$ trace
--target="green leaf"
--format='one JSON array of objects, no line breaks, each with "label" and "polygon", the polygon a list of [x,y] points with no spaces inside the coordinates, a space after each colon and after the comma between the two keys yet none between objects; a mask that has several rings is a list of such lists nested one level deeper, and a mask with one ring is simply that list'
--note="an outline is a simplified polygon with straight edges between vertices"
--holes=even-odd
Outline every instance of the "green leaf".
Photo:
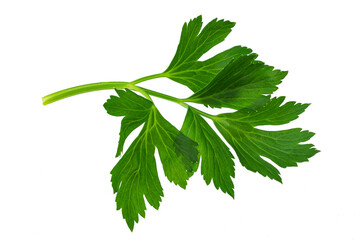
[{"label": "green leaf", "polygon": [[144,123],[144,125],[139,135],[134,141],[111,172],[114,193],[117,193],[116,200],[118,209],[122,209],[123,216],[131,230],[134,228],[134,222],[138,222],[138,214],[145,218],[145,208],[144,195],[150,205],[157,209],[163,195],[161,186],[158,178],[154,154],[155,148],[157,148],[165,174],[169,181],[173,182],[183,188],[186,187],[187,181],[194,171],[198,163],[198,150],[196,149],[197,143],[187,137],[166,120],[155,107],[152,102],[136,94],[129,90],[116,90],[119,97],[111,96],[104,105],[105,108],[110,115],[117,116],[125,116],[122,122],[118,152],[120,154],[119,149],[122,149],[126,137],[137,127]]},{"label": "green leaf", "polygon": [[120,156],[123,149],[124,143],[126,139],[131,133],[134,130],[146,121],[148,117],[153,104],[152,102],[138,95],[127,89],[125,91],[115,89],[119,97],[115,96],[110,96],[110,98],[105,102],[104,107],[106,109],[107,113],[113,116],[125,116],[121,123],[120,137],[116,157]]},{"label": "green leaf", "polygon": [[149,121],[152,127],[151,134],[153,144],[157,147],[161,161],[163,166],[164,172],[169,181],[173,182],[183,188],[186,188],[186,182],[189,178],[189,173],[192,173],[198,160],[198,150],[196,149],[197,143],[184,135],[166,120],[162,116],[157,109],[155,109]]},{"label": "green leaf", "polygon": [[145,124],[141,132],[128,149],[120,160],[116,165],[111,172],[112,177],[111,178],[113,190],[116,195],[117,210],[122,209],[122,215],[131,231],[133,230],[135,221],[137,223],[139,219],[138,214],[145,218],[145,211],[146,209],[144,197],[145,196],[150,205],[157,209],[158,209],[163,195],[163,191],[158,177],[154,155],[155,147],[151,142],[151,136],[147,133],[149,125]]},{"label": "green leaf", "polygon": [[315,134],[308,131],[303,131],[299,128],[279,131],[269,131],[261,130],[254,127],[262,125],[277,125],[287,123],[295,119],[307,108],[308,104],[295,104],[295,102],[289,102],[281,106],[284,100],[284,97],[270,99],[267,104],[257,110],[249,109],[242,109],[233,113],[227,113],[218,115],[213,119],[216,127],[235,151],[242,165],[251,171],[258,172],[262,175],[281,182],[280,172],[270,163],[263,158],[264,157],[269,159],[277,165],[281,167],[297,166],[297,163],[306,161],[318,152],[311,144],[299,144],[310,139]]},{"label": "green leaf", "polygon": [[240,56],[235,60],[227,65],[208,85],[188,98],[187,97],[186,101],[198,103],[219,108],[224,107],[236,109],[239,109],[253,105],[256,101],[269,99],[268,98],[267,94],[271,94],[277,89],[277,85],[281,83],[281,80],[288,74],[286,72],[278,70],[274,70],[274,67],[268,66],[261,62],[255,60],[257,56],[256,54],[246,55]]},{"label": "green leaf", "polygon": [[205,61],[199,61],[199,58],[215,46],[224,40],[230,32],[235,23],[227,21],[214,19],[210,22],[201,30],[202,26],[202,17],[200,16],[189,21],[189,23],[184,23],[178,47],[174,57],[169,66],[164,73],[165,76],[181,84],[185,85],[195,92],[203,88],[230,62],[239,56],[251,53],[251,49],[240,46],[236,46],[221,53]]},{"label": "green leaf", "polygon": [[216,189],[220,189],[225,193],[227,193],[234,198],[234,186],[231,177],[235,178],[233,156],[228,148],[225,144],[205,120],[189,106],[181,131],[199,144],[198,149],[201,156],[201,172],[207,185],[208,183],[209,185],[212,179]]}]

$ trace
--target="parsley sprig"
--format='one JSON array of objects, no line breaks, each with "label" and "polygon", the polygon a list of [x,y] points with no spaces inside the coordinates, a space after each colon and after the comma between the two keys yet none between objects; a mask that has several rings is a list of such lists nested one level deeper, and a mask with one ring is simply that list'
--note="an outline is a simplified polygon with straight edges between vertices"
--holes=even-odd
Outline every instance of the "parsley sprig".
[{"label": "parsley sprig", "polygon": [[[148,76],[129,82],[99,82],[69,88],[43,97],[44,105],[72,96],[93,91],[115,89],[117,95],[110,96],[103,106],[109,115],[122,117],[119,142],[116,157],[121,157],[111,172],[111,180],[116,199],[117,209],[122,211],[122,215],[132,231],[140,216],[145,217],[145,198],[150,205],[158,210],[163,195],[163,190],[158,176],[154,153],[157,148],[165,175],[169,181],[185,189],[188,180],[199,167],[207,185],[212,181],[215,187],[234,197],[234,157],[228,146],[218,135],[203,117],[210,119],[226,141],[233,149],[241,164],[249,170],[278,181],[282,182],[278,167],[285,168],[306,161],[318,152],[312,144],[303,144],[315,134],[298,128],[278,131],[268,131],[257,128],[257,126],[286,124],[296,119],[310,105],[291,102],[285,102],[285,97],[270,97],[288,73],[276,69],[256,60],[257,56],[251,49],[241,46],[236,46],[220,53],[204,61],[199,61],[200,57],[227,37],[235,23],[228,21],[214,19],[202,28],[202,17],[200,16],[184,24],[182,30],[179,44],[175,55],[167,69],[161,73]],[[138,83],[161,77],[165,77],[186,86],[194,92],[191,96],[181,99],[162,93],[137,86]],[[188,110],[180,131],[163,117],[152,101],[151,95],[179,104]],[[196,103],[211,107],[235,109],[234,112],[212,115],[187,104]],[[142,130],[124,153],[124,144],[127,137],[142,124]]]}]

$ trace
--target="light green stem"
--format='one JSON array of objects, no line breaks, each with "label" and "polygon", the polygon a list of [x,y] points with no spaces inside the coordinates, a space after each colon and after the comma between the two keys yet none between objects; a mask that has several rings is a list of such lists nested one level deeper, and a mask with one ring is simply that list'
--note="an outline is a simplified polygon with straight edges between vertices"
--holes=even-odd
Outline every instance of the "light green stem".
[{"label": "light green stem", "polygon": [[[146,80],[153,79],[160,74],[155,75],[151,75],[147,77],[141,78],[132,82],[101,82],[82,85],[66,89],[47,95],[43,97],[43,104],[46,105],[58,101],[62,99],[81,94],[94,91],[116,89],[122,89],[127,88],[138,92],[145,96],[147,99],[151,100],[149,95],[153,96],[174,102],[186,108],[192,107],[187,104],[184,100],[158,92],[144,88],[136,86],[134,82],[141,82]],[[212,119],[216,116],[204,112],[193,107],[192,109],[203,116]]]},{"label": "light green stem", "polygon": [[44,106],[45,105],[46,105],[57,101],[66,98],[80,94],[94,91],[114,89],[119,89],[130,88],[135,86],[135,84],[145,81],[157,78],[163,77],[165,75],[162,73],[160,74],[155,74],[143,77],[133,81],[134,82],[102,82],[82,85],[66,89],[47,95],[42,98]]},{"label": "light green stem", "polygon": [[181,99],[171,96],[161,93],[151,90],[139,87],[138,87],[146,92],[150,95],[157,97],[174,102],[186,108],[187,108],[191,107],[194,111],[210,119],[213,119],[215,116],[202,111],[187,104],[184,100],[187,100],[185,99]]},{"label": "light green stem", "polygon": [[181,99],[171,96],[158,92],[148,89],[140,87],[136,87],[146,92],[150,95],[167,100],[177,103],[185,107],[187,107],[187,103],[186,105]]},{"label": "light green stem", "polygon": [[162,77],[165,77],[164,73],[159,73],[161,74],[155,74],[140,78],[131,82],[133,85],[149,80]]},{"label": "light green stem", "polygon": [[99,83],[94,83],[82,85],[66,89],[47,95],[42,98],[44,106],[45,105],[46,105],[60,100],[66,98],[84,93],[95,91],[103,90],[116,89],[114,88],[121,89],[128,88],[129,84],[128,82],[97,82]]},{"label": "light green stem", "polygon": [[152,101],[151,97],[150,97],[148,92],[144,89],[140,87],[133,85],[128,87],[130,88],[128,89],[136,91],[140,93],[146,98],[151,101]]}]

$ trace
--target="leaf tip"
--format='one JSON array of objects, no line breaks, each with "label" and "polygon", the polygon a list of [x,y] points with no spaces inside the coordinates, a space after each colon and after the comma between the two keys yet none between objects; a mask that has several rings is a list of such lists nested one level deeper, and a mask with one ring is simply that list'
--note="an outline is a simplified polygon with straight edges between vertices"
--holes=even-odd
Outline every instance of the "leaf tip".
[{"label": "leaf tip", "polygon": [[131,232],[133,232],[134,226],[134,221],[132,220],[125,219],[128,227],[129,228]]},{"label": "leaf tip", "polygon": [[227,192],[233,200],[234,198],[235,200],[234,192],[232,188],[232,191]]}]

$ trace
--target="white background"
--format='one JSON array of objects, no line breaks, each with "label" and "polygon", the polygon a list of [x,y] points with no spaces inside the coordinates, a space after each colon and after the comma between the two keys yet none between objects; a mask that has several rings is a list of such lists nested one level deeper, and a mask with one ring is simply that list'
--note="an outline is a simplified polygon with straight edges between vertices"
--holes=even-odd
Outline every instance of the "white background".
[{"label": "white background", "polygon": [[[359,63],[360,46],[359,27],[360,19],[358,1],[255,1],[187,1],[65,1],[29,1],[1,0],[0,5],[0,147],[0,239],[229,239],[360,239],[359,152]],[[297,168],[281,169],[284,185],[245,170],[236,159],[235,200],[215,189],[212,184],[207,187],[199,172],[189,181],[187,189],[183,190],[167,181],[159,165],[159,173],[165,196],[158,212],[150,207],[131,234],[120,214],[115,208],[109,172],[118,160],[114,158],[121,119],[107,115],[102,105],[113,91],[96,92],[70,98],[47,106],[42,105],[41,97],[52,92],[76,85],[101,81],[130,81],[143,76],[163,71],[169,64],[177,47],[182,24],[201,13],[206,23],[216,17],[238,22],[225,42],[206,55],[207,57],[237,44],[252,48],[268,64],[290,72],[275,95],[286,95],[287,99],[312,104],[302,116],[287,127],[301,127],[317,133],[311,141],[321,152]],[[185,98],[190,92],[186,88],[160,78],[142,85]],[[175,126],[180,127],[186,110],[179,106],[155,99],[160,110]]]}]

